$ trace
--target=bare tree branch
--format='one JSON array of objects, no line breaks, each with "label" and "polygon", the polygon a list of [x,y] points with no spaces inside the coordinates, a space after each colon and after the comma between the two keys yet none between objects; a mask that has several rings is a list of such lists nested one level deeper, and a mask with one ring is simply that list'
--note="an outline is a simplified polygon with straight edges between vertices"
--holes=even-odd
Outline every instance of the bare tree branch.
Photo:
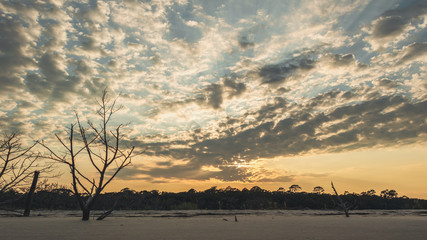
[{"label": "bare tree branch", "polygon": [[35,170],[46,173],[52,170],[53,163],[48,163],[40,161],[41,153],[36,153],[32,150],[38,142],[34,142],[31,146],[23,146],[21,142],[20,135],[16,132],[9,134],[4,134],[0,139],[0,192],[6,191],[16,187],[20,187],[25,185],[31,180],[30,176]]}]

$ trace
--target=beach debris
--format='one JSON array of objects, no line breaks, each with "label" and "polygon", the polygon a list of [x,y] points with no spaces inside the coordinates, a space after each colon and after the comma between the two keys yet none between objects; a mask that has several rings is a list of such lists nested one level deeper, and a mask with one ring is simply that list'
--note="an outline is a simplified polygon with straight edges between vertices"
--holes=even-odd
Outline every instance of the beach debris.
[{"label": "beach debris", "polygon": [[112,213],[113,209],[108,210],[107,212],[105,212],[99,216],[96,220],[102,220]]},{"label": "beach debris", "polygon": [[223,217],[223,221],[228,221],[228,219],[224,218]]},{"label": "beach debris", "polygon": [[111,214],[117,204],[117,201],[115,201],[112,208],[106,212],[105,212],[99,216],[96,220],[102,220]]}]

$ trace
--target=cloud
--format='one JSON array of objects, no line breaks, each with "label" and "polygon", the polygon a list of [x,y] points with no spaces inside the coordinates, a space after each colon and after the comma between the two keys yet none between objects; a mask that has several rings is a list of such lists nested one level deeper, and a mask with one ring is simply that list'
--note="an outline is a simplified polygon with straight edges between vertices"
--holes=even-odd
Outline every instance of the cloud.
[{"label": "cloud", "polygon": [[373,27],[372,36],[375,38],[394,37],[400,34],[404,31],[404,28],[407,23],[407,19],[404,19],[400,16],[383,16],[377,20],[373,23]]},{"label": "cloud", "polygon": [[227,94],[227,98],[231,99],[235,97],[240,97],[247,89],[246,84],[237,80],[236,77],[224,77],[222,83],[213,83],[199,90],[195,90],[192,96],[180,101],[176,101],[172,102],[166,101],[161,104],[161,107],[156,109],[152,111],[152,116],[155,116],[160,113],[166,111],[179,107],[183,107],[187,105],[195,103],[202,107],[208,107],[216,110],[220,109],[223,103],[225,98],[224,94]]},{"label": "cloud", "polygon": [[[427,128],[425,117],[427,113],[427,101],[412,102],[407,98],[400,96],[371,94],[377,90],[373,88],[368,90],[373,97],[369,99],[364,98],[366,90],[343,91],[332,91],[319,94],[303,105],[292,105],[279,98],[273,103],[262,106],[259,111],[247,113],[246,118],[257,117],[257,119],[249,122],[243,119],[235,119],[229,118],[216,128],[219,134],[215,135],[203,133],[203,129],[194,132],[194,136],[203,136],[189,141],[178,142],[191,147],[184,149],[170,149],[166,151],[156,149],[168,149],[168,143],[157,145],[146,144],[155,154],[174,159],[185,159],[190,162],[182,166],[173,167],[168,170],[163,168],[146,169],[142,173],[156,177],[176,177],[188,179],[201,179],[216,178],[226,181],[249,181],[260,178],[258,174],[252,173],[250,167],[238,171],[235,163],[250,164],[261,158],[273,158],[300,155],[310,152],[337,152],[374,147],[389,146],[397,146],[426,140]],[[213,173],[194,174],[204,166],[213,166],[220,170]],[[342,106],[335,107],[337,102],[341,102]],[[265,181],[275,181],[266,177]],[[325,108],[329,110],[323,111],[317,111]],[[289,179],[285,175],[283,180]],[[234,175],[228,176],[231,171]],[[237,126],[234,130],[231,126]]]},{"label": "cloud", "polygon": [[31,57],[26,51],[30,44],[28,40],[28,36],[25,34],[26,30],[22,25],[20,21],[4,14],[0,14],[0,35],[2,36],[0,39],[0,67],[3,71],[0,71],[0,82],[1,84],[0,93],[5,94],[20,92],[19,91],[24,88],[24,83],[21,76],[26,68],[31,68],[34,66],[34,62]]},{"label": "cloud", "polygon": [[264,183],[267,182],[291,182],[295,179],[293,177],[289,176],[280,176],[276,177],[269,177],[261,178],[255,181],[258,182]]},{"label": "cloud", "polygon": [[425,57],[427,54],[427,45],[426,41],[421,43],[413,43],[406,47],[403,51],[403,55],[396,64],[398,65],[408,63],[406,62],[417,60],[419,59],[424,61],[425,63],[427,58]]},{"label": "cloud", "polygon": [[262,79],[262,83],[269,84],[277,84],[285,82],[286,80],[300,72],[308,71],[314,68],[317,61],[313,59],[312,54],[301,54],[301,55],[288,59],[276,64],[269,64],[264,66],[260,69],[258,74]]},{"label": "cloud", "polygon": [[[267,31],[266,30],[266,26],[268,23],[261,17],[262,13],[260,11],[258,15],[251,22],[247,22],[246,25],[248,25],[251,27],[245,29],[238,34],[237,39],[238,44],[241,49],[246,50],[255,47],[256,42],[257,43],[261,43],[267,39],[268,39],[269,35]],[[260,24],[260,20],[262,21]]]},{"label": "cloud", "polygon": [[334,54],[332,57],[332,63],[333,65],[338,67],[343,66],[347,66],[355,63],[355,59],[353,54]]},{"label": "cloud", "polygon": [[153,181],[155,179],[172,179],[189,180],[187,179],[196,180],[206,180],[215,179],[225,181],[248,181],[249,174],[245,169],[232,166],[225,166],[213,167],[208,165],[204,165],[195,161],[186,164],[174,165],[168,165],[160,167],[154,167],[150,168],[146,166],[137,166],[130,168],[123,169],[118,176],[120,179],[141,179]]},{"label": "cloud", "polygon": [[395,89],[401,85],[397,82],[389,79],[381,79],[377,81],[377,84],[381,87],[388,89]]},{"label": "cloud", "polygon": [[231,78],[225,78],[223,82],[223,84],[225,88],[230,89],[228,98],[237,97],[243,94],[247,89],[246,84],[242,82],[237,82]]},{"label": "cloud", "polygon": [[287,108],[289,104],[287,100],[281,97],[275,97],[272,103],[268,103],[260,107],[260,109],[256,111],[255,116],[256,114],[256,120],[259,121],[263,121],[266,119],[273,119],[278,115],[282,115]]},{"label": "cloud", "polygon": [[238,39],[238,43],[241,48],[244,49],[251,47],[252,47],[256,44],[252,41],[254,40],[251,40],[249,35],[245,35],[243,36],[239,36]]},{"label": "cloud", "polygon": [[362,63],[358,61],[353,53],[339,53],[341,54],[334,53],[330,53],[326,52],[320,56],[316,64],[316,69],[311,71],[311,72],[324,74],[328,76],[346,76],[350,75],[354,76],[362,71],[367,68],[367,65]]},{"label": "cloud", "polygon": [[38,66],[40,70],[40,74],[33,73],[28,74],[26,78],[26,84],[30,92],[35,95],[39,98],[51,101],[52,103],[66,101],[68,98],[67,94],[75,92],[77,87],[80,83],[78,78],[73,78],[68,75],[63,68],[62,62],[65,60],[59,54],[53,53],[46,53],[38,60]]},{"label": "cloud", "polygon": [[197,102],[202,104],[206,104],[214,109],[218,109],[220,108],[223,101],[223,88],[221,85],[217,84],[212,84],[204,89],[203,89],[202,93],[196,97]]},{"label": "cloud", "polygon": [[194,9],[194,5],[190,2],[184,5],[175,4],[167,9],[167,18],[169,25],[169,30],[167,36],[169,40],[178,39],[182,39],[189,43],[195,43],[199,41],[203,36],[201,30],[197,27],[197,18],[193,13]]},{"label": "cloud", "polygon": [[[71,94],[84,95],[79,93],[78,88],[81,83],[81,79],[69,75],[68,67],[72,66],[73,60],[66,55],[67,35],[67,31],[70,31],[72,26],[68,21],[72,20],[62,8],[62,4],[33,2],[17,3],[5,2],[2,6],[4,11],[9,13],[9,15],[1,15],[0,30],[2,37],[0,41],[0,50],[2,53],[0,59],[0,64],[3,70],[0,76],[3,87],[1,91],[7,89],[10,93],[15,92],[21,92],[26,90],[31,94],[41,100],[46,101],[46,105],[51,105],[68,100]],[[76,69],[76,73],[81,71],[84,66],[86,73],[90,72],[89,66],[80,65]]]},{"label": "cloud", "polygon": [[403,34],[407,32],[411,29],[413,29],[413,25],[411,22],[419,19],[427,14],[427,4],[423,1],[413,1],[408,4],[404,4],[391,10],[386,11],[379,17],[372,22],[367,33],[371,34],[365,39],[372,45],[374,49],[381,49],[388,46],[389,42],[397,39]]},{"label": "cloud", "polygon": [[160,109],[156,109],[153,113],[156,115],[160,113],[161,111],[165,111],[173,109],[177,107],[184,106],[190,104],[195,103],[201,106],[208,107],[215,109],[219,109],[223,101],[223,92],[224,90],[222,85],[220,84],[213,83],[202,89],[197,91],[193,96],[188,98],[184,100],[171,102],[167,101],[163,102]]}]

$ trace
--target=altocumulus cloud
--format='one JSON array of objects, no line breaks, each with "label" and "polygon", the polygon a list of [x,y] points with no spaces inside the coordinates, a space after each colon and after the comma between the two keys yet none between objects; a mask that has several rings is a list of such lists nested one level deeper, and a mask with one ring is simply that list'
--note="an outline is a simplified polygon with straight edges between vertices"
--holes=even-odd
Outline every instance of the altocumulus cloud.
[{"label": "altocumulus cloud", "polygon": [[138,179],[155,182],[166,182],[171,179],[278,182],[291,181],[295,176],[262,168],[257,164],[264,159],[297,156],[315,152],[340,152],[366,148],[393,147],[426,142],[427,95],[426,32],[427,6],[424,1],[336,1],[331,9],[331,1],[235,1],[231,2],[154,0],[149,1],[1,1],[0,9],[0,128],[16,130],[48,140],[52,133],[69,124],[73,117],[73,110],[88,112],[93,110],[96,95],[104,88],[123,96],[119,100],[125,107],[114,121],[131,122],[126,142],[148,150],[142,157],[148,160],[123,171],[120,177],[124,179]]}]

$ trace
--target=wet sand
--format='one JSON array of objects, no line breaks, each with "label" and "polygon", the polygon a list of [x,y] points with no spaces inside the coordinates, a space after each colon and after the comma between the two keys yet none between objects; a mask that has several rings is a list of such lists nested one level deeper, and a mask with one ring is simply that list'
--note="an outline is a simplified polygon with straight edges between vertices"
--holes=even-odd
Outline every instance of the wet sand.
[{"label": "wet sand", "polygon": [[427,239],[427,216],[352,216],[348,218],[338,215],[332,216],[328,215],[316,216],[286,216],[274,215],[237,215],[238,223],[234,219],[234,215],[221,215],[186,217],[109,217],[101,221],[92,220],[85,222],[81,221],[79,217],[61,216],[44,217],[39,215],[26,218],[20,217],[0,217],[0,231],[2,240],[31,239],[37,240],[76,239],[82,240],[87,239],[179,239],[195,240],[222,239],[316,239],[391,239],[395,240],[406,239],[416,240]]}]

